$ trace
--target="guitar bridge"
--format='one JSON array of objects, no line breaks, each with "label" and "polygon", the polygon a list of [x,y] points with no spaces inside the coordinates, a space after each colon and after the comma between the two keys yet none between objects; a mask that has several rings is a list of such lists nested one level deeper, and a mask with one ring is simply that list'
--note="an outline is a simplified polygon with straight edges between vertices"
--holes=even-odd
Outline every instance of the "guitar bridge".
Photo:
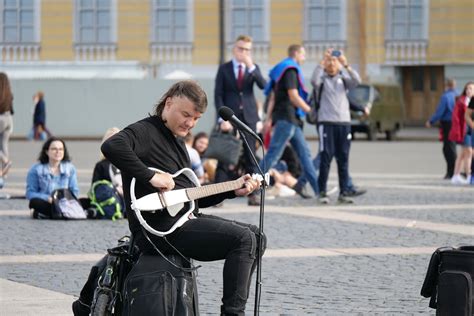
[{"label": "guitar bridge", "polygon": [[158,194],[159,199],[162,206],[162,208],[166,208],[169,206],[166,203],[166,201],[162,193],[160,192],[156,193]]}]

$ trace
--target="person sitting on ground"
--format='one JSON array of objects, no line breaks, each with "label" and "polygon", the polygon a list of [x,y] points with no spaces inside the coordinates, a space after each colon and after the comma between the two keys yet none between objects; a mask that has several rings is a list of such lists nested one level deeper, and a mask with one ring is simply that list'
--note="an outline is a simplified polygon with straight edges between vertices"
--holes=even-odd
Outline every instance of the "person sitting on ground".
[{"label": "person sitting on ground", "polygon": [[273,168],[269,169],[270,181],[270,187],[267,192],[270,197],[272,195],[280,197],[286,197],[295,196],[297,192],[291,189],[296,184],[298,180],[290,173],[287,165],[285,161],[280,160]]},{"label": "person sitting on ground", "polygon": [[[119,169],[112,164],[110,162],[100,151],[100,160],[96,164],[94,168],[92,179],[92,183],[101,180],[106,180],[111,182],[122,198],[123,196],[122,177]],[[120,129],[116,127],[112,127],[107,130],[103,136],[101,144],[102,144],[109,138],[120,131]]]},{"label": "person sitting on ground", "polygon": [[[95,182],[103,180],[107,181],[111,183],[121,199],[121,203],[123,204],[123,192],[122,179],[120,170],[116,167],[100,152],[99,155],[99,161],[95,164],[91,181],[91,191]],[[91,201],[90,196],[79,199],[81,204],[88,212],[88,218],[92,219],[97,218],[97,210],[91,205]],[[103,144],[107,139],[115,134],[121,130],[116,127],[110,127],[105,133],[102,139],[101,144]]]},{"label": "person sitting on ground", "polygon": [[217,160],[212,158],[206,158],[205,153],[208,147],[209,143],[209,135],[205,132],[200,132],[195,135],[192,146],[199,153],[204,170],[205,174],[206,183],[213,183],[215,179],[215,175],[217,166]]},{"label": "person sitting on ground", "polygon": [[198,178],[202,185],[205,181],[206,182],[204,169],[202,163],[200,156],[197,150],[192,147],[193,141],[193,136],[191,132],[184,138],[186,149],[187,149],[191,164],[191,168]]},{"label": "person sitting on ground", "polygon": [[58,189],[69,189],[77,198],[79,194],[79,189],[77,179],[76,167],[71,163],[65,142],[61,139],[53,137],[45,141],[38,158],[39,162],[33,165],[27,174],[26,187],[26,197],[29,201],[29,208],[33,210],[32,215],[33,219],[51,218],[53,205],[52,192]]},{"label": "person sitting on ground", "polygon": [[204,155],[206,150],[207,150],[209,142],[209,137],[207,133],[205,132],[199,132],[194,136],[192,144],[192,148],[193,148],[197,151],[200,156],[201,160],[205,160]]}]

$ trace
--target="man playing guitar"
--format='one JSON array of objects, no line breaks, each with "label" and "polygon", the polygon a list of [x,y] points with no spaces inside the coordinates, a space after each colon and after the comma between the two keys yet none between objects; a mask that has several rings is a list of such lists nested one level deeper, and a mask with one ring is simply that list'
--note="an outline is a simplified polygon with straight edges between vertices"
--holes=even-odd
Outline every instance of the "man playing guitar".
[{"label": "man playing guitar", "polygon": [[[156,212],[143,212],[143,218],[152,229],[169,233],[160,235],[152,234],[143,228],[135,212],[140,198],[158,192],[165,206],[167,205],[163,199],[164,192],[195,187],[196,185],[190,178],[178,173],[184,168],[190,168],[190,162],[183,139],[195,125],[207,108],[207,96],[200,86],[193,81],[180,81],[173,85],[162,97],[151,116],[130,125],[110,138],[102,145],[101,149],[105,157],[122,172],[125,203],[130,229],[141,252],[156,255],[155,246],[165,254],[179,252],[185,256],[201,261],[225,260],[224,269],[224,287],[221,310],[221,315],[244,315],[252,275],[257,263],[257,248],[262,237],[262,248],[260,254],[264,253],[266,242],[265,236],[259,236],[258,227],[200,213],[199,209],[215,205],[228,198],[248,195],[259,188],[259,182],[247,174],[239,179],[238,188],[232,191],[207,196],[201,195],[192,203],[185,203],[183,209],[170,212],[165,208],[158,207]],[[170,229],[185,214],[186,220],[174,229]],[[134,177],[134,185],[133,200],[130,193],[130,185]],[[136,194],[137,199],[132,210],[132,203]],[[194,209],[190,212],[190,204],[194,204]],[[154,167],[160,171],[148,169]],[[146,238],[150,238],[154,246]]]}]

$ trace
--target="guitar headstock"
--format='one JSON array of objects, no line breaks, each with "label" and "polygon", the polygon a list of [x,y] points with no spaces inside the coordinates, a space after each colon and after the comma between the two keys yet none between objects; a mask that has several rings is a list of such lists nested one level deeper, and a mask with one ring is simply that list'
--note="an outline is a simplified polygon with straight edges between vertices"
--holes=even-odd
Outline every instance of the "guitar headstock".
[{"label": "guitar headstock", "polygon": [[266,185],[269,185],[270,181],[270,175],[271,174],[267,173],[264,174],[265,178],[263,178],[261,174],[257,174],[255,173],[253,174],[252,175],[252,179],[258,181],[260,184],[261,185],[263,180],[265,180]]}]

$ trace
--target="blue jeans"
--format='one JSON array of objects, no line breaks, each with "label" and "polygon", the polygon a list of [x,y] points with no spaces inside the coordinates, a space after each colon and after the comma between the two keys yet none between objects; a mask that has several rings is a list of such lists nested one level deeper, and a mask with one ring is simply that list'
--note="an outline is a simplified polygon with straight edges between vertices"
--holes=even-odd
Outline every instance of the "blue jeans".
[{"label": "blue jeans", "polygon": [[318,182],[318,178],[311,159],[311,154],[303,133],[301,128],[295,124],[285,120],[278,120],[273,127],[273,132],[268,151],[260,163],[260,166],[265,173],[276,164],[280,160],[287,142],[289,141],[296,153],[299,159],[303,170],[303,174],[308,180],[315,194],[319,195]]}]

